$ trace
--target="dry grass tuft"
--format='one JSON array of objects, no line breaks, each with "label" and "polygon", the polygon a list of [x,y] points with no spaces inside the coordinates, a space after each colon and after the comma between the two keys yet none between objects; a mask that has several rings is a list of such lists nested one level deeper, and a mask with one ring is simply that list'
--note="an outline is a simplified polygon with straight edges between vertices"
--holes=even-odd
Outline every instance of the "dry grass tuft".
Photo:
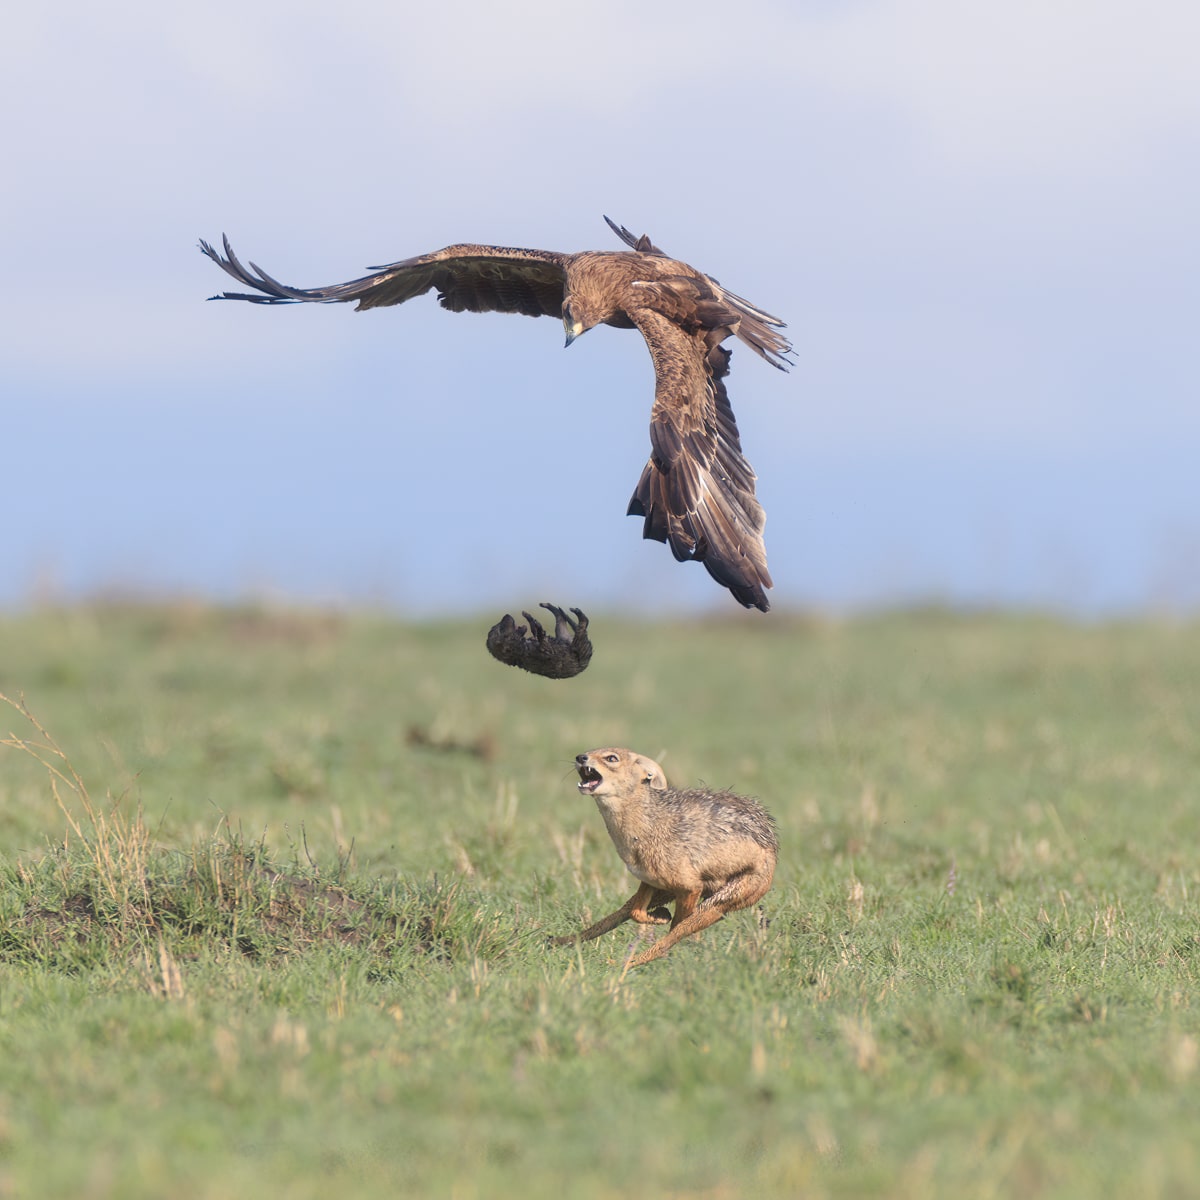
[{"label": "dry grass tuft", "polygon": [[15,699],[1,692],[0,699],[21,715],[36,732],[37,738],[22,738],[11,731],[0,743],[30,755],[46,769],[55,801],[66,820],[70,831],[62,845],[69,853],[71,834],[86,849],[102,891],[93,901],[115,910],[122,922],[130,919],[143,920],[149,910],[148,869],[151,841],[139,804],[131,815],[123,807],[124,797],[108,797],[108,811],[94,803],[85,783],[57,742],[28,707],[23,695]]}]

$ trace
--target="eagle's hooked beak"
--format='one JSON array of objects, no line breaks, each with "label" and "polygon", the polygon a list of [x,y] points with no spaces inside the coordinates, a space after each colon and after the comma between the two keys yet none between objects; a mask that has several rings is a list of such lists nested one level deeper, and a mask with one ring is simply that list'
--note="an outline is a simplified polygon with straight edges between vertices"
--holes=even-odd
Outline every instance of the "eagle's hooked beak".
[{"label": "eagle's hooked beak", "polygon": [[564,327],[566,335],[565,343],[565,347],[569,347],[574,340],[585,330],[581,322],[564,317]]}]

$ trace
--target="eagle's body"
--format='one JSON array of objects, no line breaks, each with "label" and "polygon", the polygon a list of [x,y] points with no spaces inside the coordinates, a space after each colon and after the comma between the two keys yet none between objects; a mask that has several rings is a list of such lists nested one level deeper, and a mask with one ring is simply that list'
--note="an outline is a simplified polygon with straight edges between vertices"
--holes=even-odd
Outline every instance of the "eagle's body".
[{"label": "eagle's body", "polygon": [[396,305],[436,288],[441,305],[452,311],[497,311],[562,317],[569,342],[597,323],[641,331],[655,366],[656,392],[651,417],[651,453],[627,512],[644,517],[644,536],[667,542],[678,560],[696,559],[745,606],[768,610],[765,589],[771,586],[762,538],[765,516],[754,495],[755,474],[744,457],[724,383],[730,354],[720,343],[735,334],[775,367],[784,368],[791,345],[778,331],[785,323],[722,288],[718,282],[609,221],[630,251],[565,253],[464,243],[379,268],[363,278],[323,288],[300,289],[283,286],[251,263],[247,271],[224,240],[225,259],[204,241],[200,248],[229,274],[260,294],[223,293],[223,298],[268,303],[356,301],[359,309]]}]

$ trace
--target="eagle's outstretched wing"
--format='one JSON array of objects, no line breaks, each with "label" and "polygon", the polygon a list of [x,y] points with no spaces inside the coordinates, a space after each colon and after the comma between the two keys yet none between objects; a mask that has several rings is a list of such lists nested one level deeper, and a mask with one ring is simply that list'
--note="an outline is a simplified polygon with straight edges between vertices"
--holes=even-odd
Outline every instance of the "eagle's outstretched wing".
[{"label": "eagle's outstretched wing", "polygon": [[254,264],[243,265],[223,238],[225,258],[203,240],[199,247],[228,274],[255,293],[227,292],[220,297],[267,304],[356,302],[359,309],[399,304],[435,288],[442,306],[452,311],[496,311],[560,317],[569,298],[581,329],[603,322],[620,327],[637,326],[650,349],[657,374],[651,424],[652,452],[627,511],[644,518],[644,536],[668,543],[677,560],[696,559],[745,606],[768,610],[765,590],[771,587],[762,535],[766,517],[755,496],[755,474],[742,454],[737,427],[724,384],[730,356],[720,343],[732,335],[740,338],[771,364],[784,369],[792,346],[780,331],[785,323],[722,287],[716,280],[666,255],[644,235],[638,238],[606,217],[609,225],[633,253],[563,253],[465,243],[377,268],[362,278],[322,288],[298,289],[280,283]]},{"label": "eagle's outstretched wing", "polygon": [[763,539],[765,515],[755,496],[755,473],[742,454],[739,435],[724,383],[731,353],[719,343],[724,333],[701,330],[689,334],[655,307],[636,308],[628,313],[646,341],[656,369],[656,390],[651,422],[652,452],[631,499],[628,514],[645,517],[643,536],[668,543],[676,559],[701,561],[711,576],[746,606],[768,611],[765,589],[771,587]]},{"label": "eagle's outstretched wing", "polygon": [[306,302],[329,303],[356,301],[358,309],[397,305],[436,287],[440,304],[451,311],[504,312],[561,317],[566,277],[565,262],[570,256],[556,252],[483,245],[461,244],[384,266],[370,268],[374,273],[349,282],[305,290],[282,284],[251,262],[248,268],[237,259],[227,238],[223,238],[224,258],[208,242],[200,241],[202,251],[238,282],[256,290],[257,294],[226,292],[212,298],[234,299],[263,304],[280,304]]},{"label": "eagle's outstretched wing", "polygon": [[635,236],[626,228],[615,223],[611,218],[604,216],[605,221],[613,232],[634,251],[667,257],[664,251],[654,245],[648,235],[644,234],[639,237]]}]

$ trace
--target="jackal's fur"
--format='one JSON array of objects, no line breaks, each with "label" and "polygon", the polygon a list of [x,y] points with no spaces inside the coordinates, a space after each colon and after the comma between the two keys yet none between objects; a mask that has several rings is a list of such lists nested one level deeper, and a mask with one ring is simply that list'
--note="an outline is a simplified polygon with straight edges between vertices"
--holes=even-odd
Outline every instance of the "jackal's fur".
[{"label": "jackal's fur", "polygon": [[576,935],[553,939],[559,945],[595,938],[628,920],[644,924],[662,924],[669,920],[664,905],[675,902],[669,932],[646,951],[630,960],[627,966],[641,965],[662,955],[683,938],[699,932],[731,912],[755,904],[771,886],[778,846],[773,819],[756,800],[727,791],[670,788],[660,764],[629,749],[602,747],[576,756],[580,792],[593,796],[620,857],[641,885],[623,907]]}]

